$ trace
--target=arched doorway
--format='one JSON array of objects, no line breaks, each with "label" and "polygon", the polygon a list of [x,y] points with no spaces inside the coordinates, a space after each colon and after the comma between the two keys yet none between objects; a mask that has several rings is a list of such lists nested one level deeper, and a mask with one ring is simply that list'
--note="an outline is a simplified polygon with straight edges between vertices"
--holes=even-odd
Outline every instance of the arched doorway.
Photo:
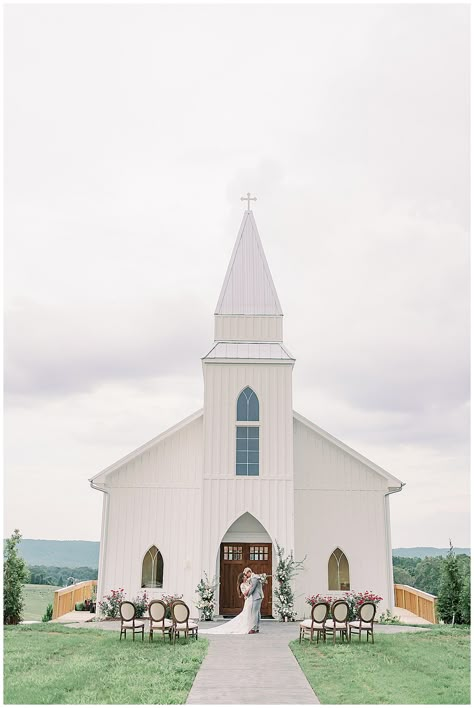
[{"label": "arched doorway", "polygon": [[[255,517],[246,512],[231,525],[221,542],[219,563],[220,573],[219,611],[222,616],[234,616],[242,610],[244,599],[239,597],[237,583],[239,573],[248,565],[256,574],[265,573],[270,576],[272,572],[272,541],[265,529]],[[264,598],[261,611],[263,617],[272,617],[272,578],[269,577],[268,582],[264,587]]]}]

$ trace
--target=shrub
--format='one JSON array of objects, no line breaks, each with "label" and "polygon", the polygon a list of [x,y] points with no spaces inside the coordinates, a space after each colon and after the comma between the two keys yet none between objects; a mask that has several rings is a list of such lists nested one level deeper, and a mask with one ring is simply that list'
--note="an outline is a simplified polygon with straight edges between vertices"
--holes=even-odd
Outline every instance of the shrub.
[{"label": "shrub", "polygon": [[21,621],[24,604],[23,595],[23,584],[29,580],[29,572],[25,561],[19,556],[17,547],[21,539],[21,534],[16,528],[10,538],[5,540],[4,549],[4,563],[3,567],[4,573],[4,607],[3,612],[5,625],[17,624]]},{"label": "shrub", "polygon": [[103,597],[103,599],[98,603],[99,605],[100,612],[104,615],[109,618],[117,618],[119,614],[120,603],[125,599],[125,594],[123,588],[117,590],[111,590],[110,594]]},{"label": "shrub", "polygon": [[400,621],[400,617],[392,614],[390,610],[388,608],[386,612],[381,614],[379,618],[379,623],[382,624],[398,624]]},{"label": "shrub", "polygon": [[174,601],[179,600],[183,598],[183,594],[162,594],[161,599],[166,605],[166,613],[165,617],[168,619],[171,619],[171,605]]},{"label": "shrub", "polygon": [[139,593],[132,601],[134,603],[136,610],[136,617],[139,618],[143,617],[148,607],[148,603],[149,599],[145,589],[142,594]]},{"label": "shrub", "polygon": [[53,614],[53,606],[50,602],[47,606],[45,613],[42,618],[42,622],[48,622],[52,620]]}]

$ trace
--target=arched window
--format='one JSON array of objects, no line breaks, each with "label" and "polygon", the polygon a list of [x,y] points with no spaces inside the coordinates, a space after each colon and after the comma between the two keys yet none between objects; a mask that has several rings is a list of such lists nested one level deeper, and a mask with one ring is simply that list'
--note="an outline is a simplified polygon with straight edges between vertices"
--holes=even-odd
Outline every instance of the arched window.
[{"label": "arched window", "polygon": [[328,590],[350,590],[349,566],[347,558],[340,548],[336,548],[330,556],[328,564]]},{"label": "arched window", "polygon": [[141,588],[161,588],[163,585],[163,559],[161,553],[156,546],[152,546],[147,552],[144,557],[142,567],[142,577]]},{"label": "arched window", "polygon": [[[246,387],[239,396],[237,402],[236,450],[236,475],[241,476],[259,476],[259,401],[257,395],[250,387]],[[246,422],[251,425],[240,425],[241,422]]]},{"label": "arched window", "polygon": [[259,403],[258,398],[255,393],[250,387],[246,387],[239,396],[237,403],[237,421],[259,421]]}]

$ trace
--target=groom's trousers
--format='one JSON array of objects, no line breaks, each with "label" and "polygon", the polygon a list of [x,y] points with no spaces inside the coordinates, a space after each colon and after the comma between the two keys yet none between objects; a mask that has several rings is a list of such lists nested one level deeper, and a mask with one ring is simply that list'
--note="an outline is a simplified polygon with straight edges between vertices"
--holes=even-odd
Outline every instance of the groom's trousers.
[{"label": "groom's trousers", "polygon": [[261,614],[261,610],[262,598],[254,599],[252,605],[252,609],[253,629],[258,631],[260,622]]}]

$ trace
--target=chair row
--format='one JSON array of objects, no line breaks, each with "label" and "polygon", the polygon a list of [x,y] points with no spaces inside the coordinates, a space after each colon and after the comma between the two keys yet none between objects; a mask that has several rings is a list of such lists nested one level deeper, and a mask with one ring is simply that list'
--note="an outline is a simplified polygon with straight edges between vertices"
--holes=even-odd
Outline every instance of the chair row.
[{"label": "chair row", "polygon": [[[376,612],[376,604],[369,601],[363,603],[358,607],[356,621],[348,621],[350,608],[347,602],[343,600],[337,600],[331,605],[325,601],[318,602],[313,605],[310,618],[300,623],[300,642],[308,634],[311,642],[316,634],[317,644],[321,635],[325,642],[328,635],[332,635],[335,644],[336,633],[340,633],[341,641],[344,641],[344,636],[350,643],[352,634],[359,634],[359,642],[363,631],[367,633],[367,642],[370,635],[374,643],[373,623]],[[331,613],[332,619],[327,619]]]},{"label": "chair row", "polygon": [[[149,622],[149,640],[153,641],[154,632],[161,633],[164,639],[167,634],[174,643],[181,633],[187,639],[189,635],[198,638],[198,624],[189,620],[190,609],[182,600],[175,600],[170,606],[171,614],[171,619],[166,618],[167,606],[163,600],[153,600],[148,604]],[[144,638],[145,623],[142,618],[136,619],[136,607],[132,601],[122,601],[120,605],[120,616],[121,620],[120,637],[126,638],[126,631],[131,629],[133,641],[136,633],[141,634],[143,642]]]}]

